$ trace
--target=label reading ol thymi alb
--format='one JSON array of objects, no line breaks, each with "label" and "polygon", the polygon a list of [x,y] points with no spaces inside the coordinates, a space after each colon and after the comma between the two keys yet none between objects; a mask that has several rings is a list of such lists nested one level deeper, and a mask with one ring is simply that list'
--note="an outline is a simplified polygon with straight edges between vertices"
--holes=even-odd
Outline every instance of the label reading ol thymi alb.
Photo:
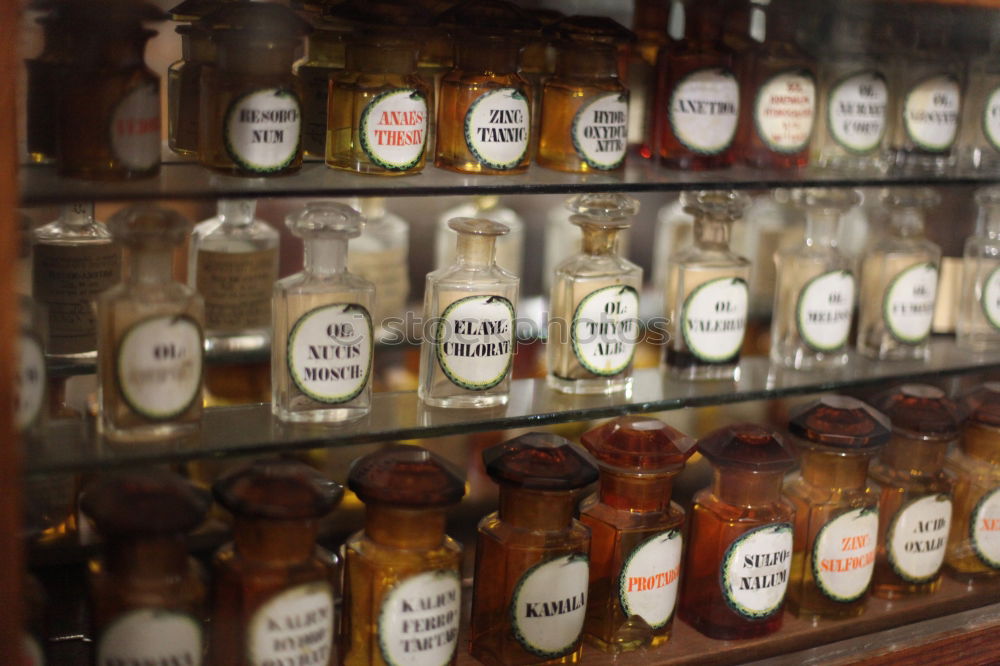
[{"label": "label reading ol thymi alb", "polygon": [[854,509],[841,514],[824,525],[817,534],[812,555],[813,574],[820,591],[830,599],[841,602],[852,602],[863,596],[872,578],[877,549],[878,511],[874,507]]},{"label": "label reading ol thymi alb", "polygon": [[612,93],[603,95],[583,104],[576,114],[571,131],[573,144],[580,158],[591,168],[601,170],[609,170],[619,168],[624,162],[627,144],[628,126],[628,93]]},{"label": "label reading ol thymi alb", "polygon": [[637,289],[626,285],[614,285],[594,290],[585,296],[576,307],[571,330],[573,350],[581,365],[592,373],[602,376],[614,376],[627,369],[633,360],[639,327],[638,316],[639,302]]},{"label": "label reading ol thymi alb", "polygon": [[301,106],[298,96],[292,91],[279,88],[266,88],[247,93],[235,99],[226,112],[224,130],[224,142],[229,157],[242,169],[256,173],[271,173],[279,171],[291,164],[299,153],[301,132]]},{"label": "label reading ol thymi alb", "polygon": [[636,547],[624,562],[619,580],[619,598],[622,610],[627,617],[639,616],[654,630],[665,626],[673,614],[677,597],[683,539],[679,530],[669,530],[647,540]]},{"label": "label reading ol thymi alb", "polygon": [[289,335],[287,347],[287,363],[291,379],[297,388],[310,398],[318,402],[333,404],[348,402],[358,396],[368,384],[372,365],[372,324],[369,312],[360,304],[335,303],[315,308],[302,315],[295,323]]},{"label": "label reading ol thymi alb", "polygon": [[421,573],[398,582],[383,599],[378,622],[379,645],[384,661],[392,666],[439,666],[449,663],[456,650],[461,612],[461,587],[458,575],[455,571],[440,570]]},{"label": "label reading ol thymi alb", "polygon": [[329,584],[321,582],[297,586],[281,592],[260,606],[253,614],[247,626],[246,649],[248,666],[276,666],[288,664],[311,666],[324,666],[330,662],[333,644],[334,616],[333,596]]},{"label": "label reading ol thymi alb", "polygon": [[520,644],[529,652],[543,658],[554,658],[562,656],[574,650],[580,638],[586,613],[589,576],[589,562],[586,554],[576,553],[549,560],[533,566],[521,577],[513,593],[512,606],[513,633]]},{"label": "label reading ol thymi alb", "polygon": [[792,526],[788,523],[777,523],[756,528],[744,533],[731,543],[724,555],[721,574],[721,583],[726,603],[734,612],[749,619],[760,619],[768,617],[779,610],[783,602],[788,585],[792,554]]},{"label": "label reading ol thymi alb", "polygon": [[892,519],[887,535],[887,550],[889,562],[896,574],[908,582],[920,583],[932,580],[937,574],[943,562],[951,523],[952,503],[948,496],[940,494],[925,496],[905,504]]}]

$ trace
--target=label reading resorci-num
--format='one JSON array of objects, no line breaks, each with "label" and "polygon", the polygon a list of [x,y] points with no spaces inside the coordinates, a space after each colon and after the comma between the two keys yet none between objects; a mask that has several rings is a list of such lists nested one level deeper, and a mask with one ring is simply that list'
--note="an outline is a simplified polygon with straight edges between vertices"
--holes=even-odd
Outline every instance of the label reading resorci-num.
[{"label": "label reading resorci-num", "polygon": [[809,73],[804,71],[790,71],[777,74],[762,84],[755,102],[754,115],[756,130],[760,139],[773,151],[790,154],[799,152],[805,148],[811,137],[815,112],[815,81]]},{"label": "label reading resorci-num", "polygon": [[574,313],[571,331],[573,350],[581,365],[594,374],[604,376],[613,376],[625,370],[632,363],[638,332],[638,293],[632,286],[614,285],[595,290],[581,299]]},{"label": "label reading resorci-num", "polygon": [[379,643],[383,659],[392,666],[439,666],[449,663],[456,650],[461,611],[461,587],[457,572],[441,570],[422,573],[403,580],[393,587],[383,600],[378,622]]},{"label": "label reading resorci-num", "polygon": [[185,666],[197,666],[202,664],[203,644],[202,629],[196,620],[187,615],[160,609],[145,609],[128,612],[116,619],[101,633],[97,649],[97,666],[116,666],[136,664],[175,664]]},{"label": "label reading resorci-num", "polygon": [[929,581],[937,575],[943,561],[950,528],[952,512],[952,501],[945,495],[929,495],[907,503],[898,511],[889,528],[887,549],[889,561],[893,569],[900,577],[909,582],[918,583]]},{"label": "label reading resorci-num", "polygon": [[990,271],[983,283],[980,299],[980,304],[984,315],[989,324],[995,328],[1000,330],[1000,266]]},{"label": "label reading resorci-num", "polygon": [[888,87],[885,79],[879,72],[868,71],[854,74],[836,83],[830,91],[828,103],[828,121],[830,134],[839,145],[851,152],[861,154],[867,153],[879,147],[887,127]]},{"label": "label reading resorci-num", "polygon": [[938,276],[937,267],[931,263],[913,265],[897,274],[887,287],[883,304],[883,313],[886,324],[892,335],[903,343],[916,344],[926,339],[930,332],[935,304]]},{"label": "label reading resorci-num", "polygon": [[520,164],[528,148],[531,115],[526,96],[522,91],[512,88],[502,88],[486,92],[474,101],[467,113],[464,127],[466,143],[471,153],[487,167],[499,170],[512,169]]},{"label": "label reading resorci-num", "polygon": [[500,296],[480,295],[463,298],[454,302],[446,307],[438,324],[435,341],[437,358],[443,371],[453,383],[469,390],[485,390],[498,385],[507,375],[510,369],[514,348],[514,308],[510,301]]},{"label": "label reading resorci-num", "polygon": [[1000,486],[984,494],[975,507],[970,518],[970,537],[974,550],[981,561],[986,565],[995,569],[1000,569]]},{"label": "label reading resorci-num", "polygon": [[953,77],[941,75],[928,78],[914,86],[905,97],[903,116],[904,124],[908,137],[922,149],[930,151],[946,151],[951,147],[957,136],[961,98],[958,82]]},{"label": "label reading resorci-num", "polygon": [[592,168],[602,170],[616,169],[623,164],[627,145],[628,117],[628,94],[613,93],[601,96],[582,105],[574,118],[572,130],[573,145],[581,159]]},{"label": "label reading resorci-num", "polygon": [[682,547],[682,536],[679,530],[671,530],[648,539],[635,548],[624,563],[619,580],[619,598],[622,610],[626,617],[639,616],[654,630],[665,626],[673,614],[677,597]]},{"label": "label reading resorci-num", "polygon": [[739,112],[739,86],[733,73],[724,69],[702,69],[689,74],[677,83],[669,104],[669,121],[672,132],[685,147],[698,154],[713,155],[723,152],[729,148],[735,136]]},{"label": "label reading resorci-num", "polygon": [[876,508],[858,508],[841,514],[823,526],[817,534],[812,555],[813,574],[818,587],[828,598],[842,602],[852,602],[863,596],[872,578],[876,556],[878,529],[878,513]]},{"label": "label reading resorci-num", "polygon": [[256,610],[248,623],[246,652],[249,666],[283,666],[288,663],[297,666],[324,666],[330,662],[333,644],[334,614],[333,597],[328,583],[314,583],[291,588],[273,597]]},{"label": "label reading resorci-num", "polygon": [[573,651],[578,643],[582,630],[586,612],[589,575],[589,563],[586,555],[578,553],[557,558],[533,566],[520,579],[513,593],[512,604],[513,631],[517,640],[527,651],[544,658],[555,658]]},{"label": "label reading resorci-num", "polygon": [[18,340],[18,365],[15,380],[15,407],[14,422],[18,431],[23,431],[37,422],[42,410],[46,381],[46,366],[41,342],[35,335],[23,331]]},{"label": "label reading resorci-num", "polygon": [[837,350],[846,344],[850,329],[854,303],[855,283],[853,275],[848,271],[832,271],[820,275],[807,282],[800,292],[796,306],[796,321],[799,333],[803,341],[812,349],[823,352]]},{"label": "label reading resorci-num", "polygon": [[788,584],[792,553],[792,526],[787,523],[779,523],[753,529],[743,534],[730,544],[723,559],[721,578],[724,596],[728,606],[739,615],[751,619],[766,618],[779,610],[784,599]]},{"label": "label reading resorci-num", "polygon": [[110,131],[112,152],[119,162],[129,170],[138,171],[148,171],[159,164],[161,135],[160,124],[160,100],[157,86],[150,84],[138,87],[130,91],[117,106],[112,115]]},{"label": "label reading resorci-num", "polygon": [[205,303],[205,320],[207,330],[235,331],[266,327],[270,324],[272,289],[278,273],[278,261],[277,248],[250,252],[221,252],[201,250],[197,253],[196,270],[198,292],[203,296]]},{"label": "label reading resorci-num", "polygon": [[257,173],[269,173],[282,170],[294,161],[300,149],[301,127],[301,106],[297,95],[290,90],[278,88],[267,88],[245,94],[234,100],[227,111],[224,128],[224,140],[228,155],[240,168]]},{"label": "label reading resorci-num", "polygon": [[985,136],[990,144],[995,150],[1000,151],[1000,88],[996,88],[987,96],[982,113],[982,128]]},{"label": "label reading resorci-num", "polygon": [[411,87],[384,92],[373,98],[363,110],[360,120],[360,140],[363,151],[374,164],[390,170],[404,170],[414,167],[420,160],[424,151],[427,129],[427,101],[424,95]]},{"label": "label reading resorci-num", "polygon": [[336,404],[350,401],[359,395],[368,383],[372,364],[372,324],[369,312],[362,305],[337,303],[318,307],[302,315],[295,323],[289,335],[287,350],[287,363],[291,379],[298,389],[317,402]]},{"label": "label reading resorci-num", "polygon": [[747,282],[741,278],[728,277],[708,281],[697,287],[690,293],[685,301],[681,315],[680,328],[687,347],[695,356],[704,361],[715,362],[731,359],[737,355],[742,345],[745,330],[749,298]]},{"label": "label reading resorci-num", "polygon": [[127,330],[120,343],[117,357],[116,376],[124,399],[133,410],[150,419],[169,419],[184,413],[196,400],[200,400],[202,384],[203,344],[202,332],[198,323],[189,316],[157,316],[140,321]]}]

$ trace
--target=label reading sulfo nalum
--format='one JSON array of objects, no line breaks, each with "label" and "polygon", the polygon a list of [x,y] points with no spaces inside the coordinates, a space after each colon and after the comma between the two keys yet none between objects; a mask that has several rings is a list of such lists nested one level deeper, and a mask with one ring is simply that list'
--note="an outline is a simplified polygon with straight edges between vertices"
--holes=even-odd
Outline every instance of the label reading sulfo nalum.
[{"label": "label reading sulfo nalum", "polygon": [[350,401],[362,393],[368,383],[372,365],[372,324],[370,314],[363,305],[336,303],[318,307],[303,314],[295,323],[289,335],[287,347],[287,365],[293,383],[304,394],[315,401],[328,404],[337,404]]},{"label": "label reading sulfo nalum", "polygon": [[1000,266],[991,270],[982,284],[980,299],[980,304],[985,318],[993,328],[1000,330]]},{"label": "label reading sulfo nalum", "polygon": [[883,314],[886,325],[892,335],[901,342],[907,344],[917,344],[925,340],[929,335],[932,323],[937,289],[938,273],[936,265],[932,263],[922,263],[910,267],[897,274],[887,286],[883,303]]},{"label": "label reading sulfo nalum", "polygon": [[811,137],[815,113],[815,81],[810,72],[803,70],[794,70],[776,74],[761,85],[756,98],[754,110],[754,122],[759,138],[772,150],[779,153],[792,154],[805,149]]},{"label": "label reading sulfo nalum", "polygon": [[848,271],[839,270],[824,273],[808,281],[800,291],[796,305],[796,323],[800,337],[811,349],[821,352],[833,351],[841,348],[846,344],[850,330],[854,303],[855,283],[853,275]]},{"label": "label reading sulfo nalum", "polygon": [[788,584],[792,553],[792,526],[788,523],[777,523],[756,528],[744,533],[731,543],[723,557],[720,582],[727,605],[735,612],[748,619],[763,619],[778,611],[783,603]]},{"label": "label reading sulfo nalum", "polygon": [[583,104],[577,112],[571,130],[573,145],[581,159],[591,168],[601,170],[611,170],[620,167],[624,162],[627,144],[628,124],[628,95],[624,93],[611,93],[599,97]]},{"label": "label reading sulfo nalum", "polygon": [[979,559],[986,565],[994,569],[1000,569],[1000,486],[984,494],[977,503],[970,518],[970,537],[973,548]]},{"label": "label reading sulfo nalum", "polygon": [[989,93],[984,104],[981,121],[984,135],[994,150],[1000,151],[1000,86]]},{"label": "label reading sulfo nalum", "polygon": [[42,412],[46,381],[46,369],[44,355],[40,339],[31,333],[22,331],[18,341],[18,363],[15,378],[15,394],[14,423],[18,431],[23,431],[36,423]]},{"label": "label reading sulfo nalum", "polygon": [[362,150],[373,163],[386,169],[402,171],[412,168],[419,163],[424,151],[426,139],[428,117],[426,97],[418,90],[411,88],[402,88],[387,91],[375,96],[363,110],[360,119],[359,138]]},{"label": "label reading sulfo nalum", "polygon": [[948,496],[941,494],[925,496],[907,503],[897,512],[890,525],[887,537],[887,548],[888,558],[893,570],[903,579],[912,583],[928,582],[936,577],[944,559],[952,515],[952,502]]},{"label": "label reading sulfo nalum", "polygon": [[383,599],[378,622],[378,637],[382,657],[389,666],[440,666],[450,662],[456,650],[461,612],[461,587],[458,574],[454,571],[440,570],[426,572],[412,576],[396,584]]},{"label": "label reading sulfo nalum", "polygon": [[741,347],[745,331],[749,297],[747,281],[737,277],[727,277],[708,281],[695,288],[686,298],[681,314],[680,329],[687,348],[699,359],[710,362],[720,362],[736,357]]},{"label": "label reading sulfo nalum", "polygon": [[577,553],[556,558],[534,565],[522,576],[514,590],[511,605],[513,632],[518,642],[529,652],[543,658],[556,658],[573,651],[577,645],[581,634],[586,613],[589,576],[589,561],[585,554]]},{"label": "label reading sulfo nalum", "polygon": [[933,152],[943,152],[951,148],[957,136],[961,98],[959,83],[953,76],[939,75],[925,79],[911,88],[905,99],[903,113],[904,127],[909,138],[922,149]]},{"label": "label reading sulfo nalum", "polygon": [[693,71],[677,83],[670,100],[668,116],[672,132],[685,147],[693,152],[704,155],[715,155],[723,152],[729,148],[736,134],[739,111],[739,86],[733,73],[724,69],[712,68]]},{"label": "label reading sulfo nalum", "polygon": [[331,662],[334,634],[334,608],[333,597],[329,584],[320,582],[297,586],[284,591],[271,598],[254,612],[247,626],[246,643],[247,666],[282,666],[289,664],[308,666],[323,666]]},{"label": "label reading sulfo nalum", "polygon": [[224,141],[228,156],[242,169],[256,173],[271,173],[280,171],[291,164],[299,154],[301,134],[301,107],[299,98],[293,91],[280,88],[266,88],[244,94],[233,101],[226,113],[224,127]]},{"label": "label reading sulfo nalum", "polygon": [[620,574],[618,590],[621,607],[626,617],[639,616],[654,630],[664,627],[673,614],[677,598],[682,548],[682,536],[679,530],[671,530],[652,537],[635,548],[624,563]]},{"label": "label reading sulfo nalum", "polygon": [[512,88],[502,88],[486,92],[475,100],[467,112],[464,123],[465,140],[470,152],[483,164],[491,169],[505,170],[517,167],[522,161],[528,149],[531,114],[526,96],[522,91]]},{"label": "label reading sulfo nalum", "polygon": [[159,89],[156,85],[148,84],[132,89],[119,103],[113,111],[110,130],[112,151],[116,159],[126,168],[133,171],[147,171],[157,166],[160,161],[161,142]]},{"label": "label reading sulfo nalum", "polygon": [[151,609],[133,610],[120,616],[101,632],[97,649],[97,666],[115,666],[137,664],[175,664],[187,666],[198,666],[203,663],[203,638],[201,625],[189,615],[161,609]]},{"label": "label reading sulfo nalum", "polygon": [[626,285],[614,285],[595,290],[581,299],[574,313],[571,331],[573,350],[580,364],[590,372],[602,376],[614,376],[625,370],[633,360],[638,332],[638,316],[639,302],[637,289]]},{"label": "label reading sulfo nalum", "polygon": [[848,151],[857,154],[866,154],[880,146],[887,127],[888,87],[885,78],[880,72],[866,71],[853,74],[835,83],[831,88],[828,101],[828,120],[830,136],[842,147]]},{"label": "label reading sulfo nalum", "polygon": [[841,514],[824,525],[817,534],[814,544],[812,556],[813,575],[817,585],[823,594],[832,600],[846,603],[855,601],[863,596],[872,578],[876,556],[879,517],[876,507],[854,509]]},{"label": "label reading sulfo nalum", "polygon": [[457,300],[446,307],[436,327],[435,346],[437,359],[444,373],[454,384],[470,390],[485,390],[499,385],[510,371],[514,348],[514,307],[508,299],[495,295],[476,295]]}]

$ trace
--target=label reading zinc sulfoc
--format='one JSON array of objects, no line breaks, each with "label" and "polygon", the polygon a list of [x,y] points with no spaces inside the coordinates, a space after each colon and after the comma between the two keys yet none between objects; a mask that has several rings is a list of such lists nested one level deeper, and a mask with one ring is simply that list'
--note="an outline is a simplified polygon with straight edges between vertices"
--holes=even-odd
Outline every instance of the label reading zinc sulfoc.
[{"label": "label reading zinc sulfoc", "polygon": [[880,73],[873,71],[854,73],[833,85],[829,94],[828,107],[828,121],[830,134],[839,145],[848,151],[857,154],[865,154],[879,147],[887,127],[888,91],[886,80]]},{"label": "label reading zinc sulfoc", "polygon": [[296,322],[289,334],[287,349],[287,360],[290,376],[296,387],[312,400],[327,404],[346,403],[361,394],[368,382],[372,364],[372,325],[369,313],[362,305],[337,303],[318,307],[302,315]]},{"label": "label reading zinc sulfoc", "polygon": [[633,360],[638,332],[638,293],[632,286],[614,285],[595,290],[581,299],[575,311],[571,330],[573,350],[580,364],[590,372],[602,376],[614,376],[625,370]]},{"label": "label reading zinc sulfoc", "polygon": [[737,277],[727,277],[708,281],[695,288],[686,298],[681,314],[680,329],[687,347],[700,360],[710,362],[721,362],[735,357],[741,348],[745,330],[748,307],[748,286],[746,281]]},{"label": "label reading zinc sulfoc", "polygon": [[853,310],[855,285],[853,275],[847,271],[832,271],[820,275],[807,282],[800,292],[796,306],[796,322],[799,334],[804,342],[815,351],[825,352],[837,350],[846,344],[850,329]]},{"label": "label reading zinc sulfoc", "polygon": [[635,548],[623,565],[619,580],[619,598],[622,610],[626,617],[639,616],[654,630],[664,627],[673,614],[677,597],[682,547],[682,536],[679,530],[670,530],[650,538]]},{"label": "label reading zinc sulfoc", "polygon": [[400,581],[388,593],[383,600],[378,621],[379,646],[384,660],[392,666],[439,666],[449,663],[456,651],[461,610],[461,586],[457,572],[441,570],[421,573]]},{"label": "label reading zinc sulfoc", "polygon": [[739,111],[739,86],[733,73],[724,69],[701,69],[690,73],[677,83],[669,104],[669,120],[671,129],[681,144],[693,152],[704,155],[715,155],[723,152],[729,148],[736,134]]},{"label": "label reading zinc sulfoc", "polygon": [[560,557],[537,564],[529,569],[521,578],[515,588],[511,602],[512,628],[517,641],[529,652],[542,658],[553,658],[560,657],[574,650],[580,638],[586,613],[589,576],[589,563],[586,554],[577,553]]},{"label": "label reading zinc sulfoc", "polygon": [[628,124],[628,96],[624,93],[613,93],[598,97],[582,105],[575,116],[571,130],[573,145],[581,159],[591,168],[601,170],[611,170],[620,167],[624,162],[627,144]]},{"label": "label reading zinc sulfoc", "polygon": [[334,610],[333,597],[329,585],[323,581],[291,588],[278,594],[259,607],[253,614],[247,626],[246,650],[248,666],[275,666],[288,664],[321,666],[329,663],[333,648]]},{"label": "label reading zinc sulfoc", "polygon": [[783,602],[788,585],[792,554],[792,526],[788,523],[777,523],[756,528],[744,533],[731,543],[724,555],[721,574],[721,583],[726,604],[735,612],[748,619],[764,619],[779,610]]},{"label": "label reading zinc sulfoc", "polygon": [[944,559],[952,515],[952,502],[947,495],[929,495],[909,502],[900,509],[892,520],[887,535],[887,546],[888,558],[893,570],[903,579],[912,583],[928,582],[936,577]]},{"label": "label reading zinc sulfoc", "polygon": [[242,169],[257,173],[273,173],[283,169],[293,162],[300,149],[301,123],[301,111],[300,102],[296,94],[289,90],[277,88],[266,88],[242,95],[233,101],[226,113],[224,129],[224,140],[227,153],[234,163]]},{"label": "label reading zinc sulfoc", "polygon": [[459,299],[446,307],[436,327],[435,346],[437,359],[446,376],[455,384],[470,390],[485,390],[500,384],[509,372],[513,356],[514,334],[514,307],[508,299],[494,295],[478,295]]},{"label": "label reading zinc sulfoc", "polygon": [[893,337],[905,344],[919,344],[928,337],[932,325],[936,294],[938,274],[937,267],[932,263],[922,263],[907,268],[896,275],[889,284],[886,290],[883,303],[883,313],[886,325]]},{"label": "label reading zinc sulfoc", "polygon": [[519,90],[512,88],[502,88],[486,92],[474,101],[466,115],[464,126],[466,143],[471,153],[486,166],[493,169],[504,170],[517,167],[523,159],[528,147],[531,115],[526,96]]},{"label": "label reading zinc sulfoc", "polygon": [[417,166],[424,152],[427,129],[427,101],[425,96],[414,88],[402,88],[384,92],[374,97],[363,110],[360,119],[359,138],[362,150],[374,164],[389,170],[402,171]]},{"label": "label reading zinc sulfoc", "polygon": [[857,508],[841,514],[824,525],[817,534],[812,555],[812,566],[814,578],[821,592],[832,600],[846,603],[855,601],[863,596],[872,578],[876,556],[878,521],[878,511],[874,508]]}]

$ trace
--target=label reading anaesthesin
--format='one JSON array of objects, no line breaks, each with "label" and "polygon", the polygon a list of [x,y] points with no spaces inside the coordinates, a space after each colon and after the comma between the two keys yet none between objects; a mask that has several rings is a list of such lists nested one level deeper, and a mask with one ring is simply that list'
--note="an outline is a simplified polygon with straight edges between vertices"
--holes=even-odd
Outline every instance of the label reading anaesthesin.
[{"label": "label reading anaesthesin", "polygon": [[419,164],[425,148],[427,130],[428,114],[426,97],[418,90],[411,88],[402,88],[384,92],[373,98],[361,113],[359,133],[361,148],[373,163],[389,170],[404,171]]}]

